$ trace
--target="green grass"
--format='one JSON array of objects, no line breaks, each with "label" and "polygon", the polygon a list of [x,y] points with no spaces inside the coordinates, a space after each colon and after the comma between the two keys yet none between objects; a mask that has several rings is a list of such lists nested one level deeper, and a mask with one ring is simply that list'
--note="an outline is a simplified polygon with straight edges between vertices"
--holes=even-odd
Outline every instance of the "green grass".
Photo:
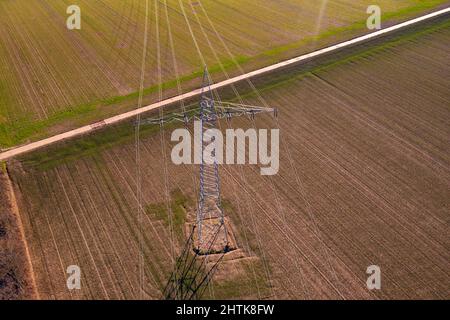
[{"label": "green grass", "polygon": [[187,211],[192,207],[192,200],[183,194],[181,190],[177,188],[177,189],[170,191],[170,202],[168,205],[166,202],[156,203],[151,203],[146,205],[145,210],[148,215],[157,220],[162,220],[165,226],[169,228],[172,223],[173,230],[175,235],[181,240],[184,238],[184,231],[183,229],[186,222]]},{"label": "green grass", "polygon": [[322,66],[317,67],[315,71],[318,72],[323,72],[331,68],[351,62],[359,60],[376,55],[381,53],[387,49],[393,48],[409,41],[414,40],[426,35],[442,29],[449,28],[450,26],[450,20],[445,20],[438,24],[433,25],[425,29],[408,33],[403,35],[402,37],[397,38],[376,46],[367,50],[362,51],[357,54],[344,58],[328,63]]},{"label": "green grass", "polygon": [[[407,32],[381,43],[368,47],[361,48],[343,56],[331,56],[322,63],[318,65],[313,63],[303,66],[301,70],[285,73],[278,75],[262,86],[257,89],[261,93],[281,87],[304,78],[310,77],[317,73],[325,72],[336,67],[352,62],[359,61],[369,57],[373,57],[377,55],[382,54],[387,50],[427,35],[440,30],[450,28],[450,20],[444,20],[419,29],[412,29]],[[241,94],[242,98],[255,98],[256,96],[254,92],[249,92],[245,94]]]},{"label": "green grass", "polygon": [[[44,120],[37,120],[33,106],[34,101],[27,102],[24,107],[28,110],[26,114],[17,114],[15,105],[19,99],[12,94],[19,90],[12,90],[14,83],[20,83],[18,75],[12,75],[0,83],[0,147],[5,148],[14,146],[19,144],[44,138],[52,134],[97,121],[113,114],[128,110],[135,106],[139,93],[135,91],[124,95],[115,95],[110,93],[86,91],[86,96],[99,96],[104,98],[75,99],[78,103],[51,106],[57,111],[49,112],[49,118]],[[343,27],[332,27],[323,31],[316,37],[306,36],[300,40],[270,48],[270,41],[260,44],[262,48],[259,53],[249,55],[244,45],[238,42],[240,48],[235,51],[235,58],[244,69],[248,70],[297,55],[300,49],[305,49],[306,45],[316,41],[326,44],[330,44],[347,38],[354,34],[365,30],[365,20],[361,20]],[[399,9],[382,2],[382,8],[388,6],[383,14],[383,21],[394,21],[417,14],[422,11],[430,9],[445,2],[440,0],[402,2]],[[80,34],[88,44],[99,50],[99,56],[103,56],[112,48],[104,49],[105,43],[97,43],[96,31],[99,30],[111,37],[110,26],[111,21],[92,19],[91,15],[95,15],[95,10],[85,12],[85,29]],[[199,67],[193,68],[192,65],[199,65],[191,60],[195,57],[195,50],[187,46],[180,58],[179,64],[188,72],[180,76],[179,82],[186,85],[185,91],[196,86],[193,80],[198,79],[199,84],[203,70]],[[208,60],[210,67],[209,72],[222,77],[220,64],[209,56]],[[220,62],[230,74],[238,71],[232,59],[226,59],[222,57]],[[65,58],[55,53],[50,54],[60,64],[71,68],[65,68],[60,75],[64,75],[75,66],[67,65]],[[177,83],[175,79],[169,77],[164,79],[161,86],[162,90],[174,89]],[[160,89],[158,85],[153,85],[144,89],[144,94],[147,100]],[[77,83],[70,82],[73,87],[82,91],[89,84],[78,81]],[[42,24],[42,16],[39,20],[40,32],[50,32]],[[268,34],[259,29],[253,31],[263,38]],[[304,9],[316,10],[317,4],[308,4]],[[18,4],[8,3],[12,10],[19,10]],[[359,19],[365,14],[351,11]],[[250,3],[233,3],[232,6],[248,5]],[[111,5],[120,6],[119,2],[111,0]],[[7,75],[13,69],[6,69],[3,71]],[[34,55],[27,55],[28,59],[35,59]],[[58,39],[55,34],[55,39],[48,39],[49,43]],[[127,83],[131,87],[135,87],[136,83]],[[2,50],[0,56],[6,55],[6,51]],[[82,66],[77,72],[83,73]],[[181,19],[173,23],[183,23]],[[290,25],[297,23],[289,20]],[[39,3],[32,6],[39,7]],[[269,21],[272,25],[276,21]],[[299,39],[298,35],[292,39]],[[217,6],[212,3],[208,6]],[[60,3],[54,6],[61,7]],[[20,27],[16,30],[21,31]]]},{"label": "green grass", "polygon": [[45,120],[35,121],[31,120],[31,116],[24,116],[12,122],[8,122],[0,123],[0,147],[11,147],[27,141],[31,137],[37,140],[46,137],[47,129],[69,119],[81,118],[84,115],[88,115],[100,105],[100,102],[93,102],[88,104],[72,107],[55,113]]},{"label": "green grass", "polygon": [[[256,297],[258,290],[261,296],[266,296],[270,293],[270,289],[265,272],[263,263],[259,260],[244,260],[238,264],[242,267],[241,273],[231,276],[231,280],[213,281],[214,291],[214,296],[223,299],[227,299],[250,296]],[[185,242],[184,229],[186,221],[186,212],[194,205],[190,198],[183,194],[181,190],[177,188],[170,193],[171,200],[169,205],[172,212],[172,224],[176,235],[181,244]],[[170,217],[166,202],[147,204],[145,208],[147,214],[154,219],[163,221],[164,225],[168,228],[170,227]],[[183,279],[181,284],[186,290],[192,286],[194,282],[198,283],[205,275],[205,271],[201,269],[197,274],[197,268],[200,267],[200,262],[196,262],[198,266],[188,273]],[[231,210],[231,204],[226,200],[223,207],[227,210]],[[203,298],[208,299],[213,298],[207,289]],[[193,258],[191,252],[188,262]],[[194,281],[194,275],[197,275],[196,281]],[[178,265],[179,270],[184,266]],[[192,271],[192,275],[188,274]]]},{"label": "green grass", "polygon": [[[123,102],[136,102],[139,95],[139,90],[122,96],[116,96],[98,100],[85,104],[65,109],[52,114],[48,119],[37,121],[30,120],[31,116],[21,118],[13,122],[0,122],[0,146],[6,148],[14,146],[23,143],[32,137],[35,140],[46,137],[48,128],[68,120],[76,120],[77,123],[86,124],[98,120],[92,117],[92,113],[99,108],[111,108]],[[208,72],[213,75],[223,70],[228,70],[235,66],[233,60],[224,60],[220,65],[218,64],[208,68]],[[180,77],[178,81],[182,84],[195,79],[201,79],[204,70],[198,70],[190,74]],[[177,87],[177,79],[164,82],[160,87],[164,90],[171,89]],[[155,85],[144,89],[143,92],[144,96],[158,92],[159,86]],[[246,62],[250,59],[244,56],[240,56],[235,59],[240,65]]]},{"label": "green grass", "polygon": [[[99,155],[104,150],[124,143],[128,143],[132,141],[134,137],[134,128],[130,122],[125,122],[120,124],[102,129],[90,135],[78,138],[31,153],[22,157],[23,161],[41,170],[46,170],[55,166],[61,163],[66,163],[83,157]],[[269,91],[278,87],[287,85],[302,78],[311,76],[315,73],[324,72],[340,65],[383,53],[387,49],[400,45],[408,41],[416,39],[436,31],[450,27],[450,21],[445,20],[438,23],[418,29],[410,30],[409,32],[393,38],[388,41],[367,48],[364,47],[343,57],[331,57],[324,63],[320,65],[316,65],[306,66],[301,69],[275,76],[262,85],[258,87],[259,92]],[[159,126],[141,126],[141,136],[144,137],[152,135],[159,132]],[[254,93],[250,91],[248,92],[242,92],[242,97],[247,99],[255,97]],[[168,130],[175,128],[176,124],[165,125]],[[224,202],[224,206],[228,205]]]},{"label": "green grass", "polygon": [[[67,141],[61,143],[29,154],[22,157],[21,160],[28,165],[40,170],[49,170],[63,163],[69,163],[80,158],[100,156],[103,151],[112,147],[130,142],[134,139],[135,133],[135,127],[129,122],[119,124],[112,126],[106,128],[82,137]],[[140,137],[143,138],[159,132],[160,129],[158,125],[146,125],[140,127]],[[174,125],[170,124],[165,127],[170,129]]]},{"label": "green grass", "polygon": [[[292,43],[274,48],[266,51],[261,55],[265,56],[271,56],[276,60],[286,52],[297,49],[311,43],[342,35],[353,34],[356,32],[367,31],[366,26],[366,20],[361,20],[347,26],[331,28],[320,33],[319,35],[307,37],[297,42]],[[426,10],[431,9],[443,3],[441,0],[432,0],[428,1],[422,1],[417,3],[413,6],[401,9],[397,11],[393,12],[382,13],[382,21],[396,21],[403,18],[404,19]]]},{"label": "green grass", "polygon": [[[144,89],[143,92],[144,95],[148,95],[157,92],[161,86],[161,89],[165,90],[177,87],[176,86],[178,81],[180,82],[180,84],[196,79],[201,79],[201,78],[205,70],[201,69],[193,72],[187,75],[182,76],[178,80],[174,79],[163,83],[159,87],[159,85],[152,86]],[[139,97],[139,91],[136,91],[127,95],[121,96],[117,96],[105,99],[99,102],[100,105],[109,106],[129,100],[134,99]],[[230,59],[222,61],[218,64],[208,67],[208,72],[212,75],[222,71],[222,70],[229,70],[235,67],[233,60]],[[245,56],[239,56],[235,58],[239,64],[243,64],[250,60],[250,58]]]},{"label": "green grass", "polygon": [[213,281],[213,285],[214,291],[213,295],[206,289],[204,299],[212,299],[216,298],[225,299],[235,299],[249,297],[257,298],[258,291],[261,298],[268,296],[270,293],[270,285],[267,280],[267,276],[265,273],[264,266],[260,260],[252,260],[244,261],[245,260],[239,262],[239,266],[241,266],[243,272],[239,274],[230,276],[231,280]]}]

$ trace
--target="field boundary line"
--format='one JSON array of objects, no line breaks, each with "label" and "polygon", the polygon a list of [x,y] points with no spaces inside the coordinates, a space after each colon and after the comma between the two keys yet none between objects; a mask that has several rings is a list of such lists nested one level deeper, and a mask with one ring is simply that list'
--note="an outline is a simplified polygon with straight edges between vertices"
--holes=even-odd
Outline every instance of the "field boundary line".
[{"label": "field boundary line", "polygon": [[[156,110],[162,107],[186,100],[201,94],[203,88],[200,88],[136,109],[75,129],[34,142],[11,148],[4,152],[0,153],[0,160],[5,160],[58,142],[92,132],[102,127],[115,124],[153,110]],[[450,13],[450,7],[416,18],[361,36],[318,50],[259,69],[211,85],[211,91],[248,79],[285,67],[293,65],[306,60],[318,57],[357,44],[394,32],[419,23],[425,21]]]},{"label": "field boundary line", "polygon": [[7,193],[10,203],[12,212],[16,219],[17,227],[18,227],[22,244],[24,248],[28,267],[27,273],[31,282],[32,291],[31,294],[38,300],[40,299],[40,295],[38,289],[34,271],[29,248],[25,235],[25,232],[20,214],[19,208],[15,194],[12,182],[9,175],[7,169],[5,173]]}]

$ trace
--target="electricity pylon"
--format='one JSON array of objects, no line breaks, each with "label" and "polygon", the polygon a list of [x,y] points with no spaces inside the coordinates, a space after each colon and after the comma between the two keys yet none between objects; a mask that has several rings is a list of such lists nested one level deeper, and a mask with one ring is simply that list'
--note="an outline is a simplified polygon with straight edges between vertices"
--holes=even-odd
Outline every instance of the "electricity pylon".
[{"label": "electricity pylon", "polygon": [[218,118],[215,107],[215,102],[213,98],[213,93],[210,88],[209,76],[206,69],[203,78],[202,94],[200,100],[200,122],[201,134],[200,138],[201,152],[200,177],[200,185],[199,204],[196,227],[197,229],[197,245],[195,249],[199,254],[203,254],[227,252],[230,250],[227,227],[225,223],[220,194],[220,181],[218,163],[216,155],[217,145],[212,150],[209,161],[205,161],[205,142],[209,141],[215,145],[214,136],[210,136],[210,129],[216,129]]},{"label": "electricity pylon", "polygon": [[[181,254],[178,258],[174,269],[163,292],[164,299],[175,300],[196,299],[200,298],[222,259],[225,253],[233,249],[230,239],[231,234],[227,227],[221,202],[219,163],[215,151],[218,147],[210,129],[217,129],[218,120],[224,118],[228,120],[237,116],[248,116],[253,119],[256,114],[263,113],[272,113],[277,117],[277,109],[261,107],[229,102],[222,102],[214,99],[210,78],[207,69],[205,68],[199,106],[183,113],[173,113],[161,118],[151,118],[140,120],[141,125],[162,125],[172,122],[184,122],[186,127],[190,121],[200,121],[200,147],[200,185],[199,198],[195,224]],[[212,254],[220,254],[209,268],[206,257]],[[212,152],[205,158],[205,148],[213,145]],[[199,256],[203,256],[203,260],[197,261]]]},{"label": "electricity pylon", "polygon": [[[161,118],[154,118],[144,119],[140,121],[140,125],[151,124],[162,124],[173,122],[183,122],[187,125],[192,120],[200,121],[201,132],[200,141],[201,148],[200,179],[200,189],[196,220],[196,234],[194,237],[194,249],[198,255],[205,255],[230,251],[229,235],[225,222],[221,199],[219,168],[219,164],[215,152],[216,148],[209,148],[214,151],[205,160],[205,148],[215,143],[214,136],[211,136],[209,129],[217,129],[217,124],[218,120],[224,118],[229,120],[233,117],[245,115],[254,118],[255,115],[261,113],[273,113],[276,117],[277,113],[277,109],[254,106],[229,102],[223,102],[215,100],[211,86],[211,82],[207,69],[205,68],[199,106],[184,113],[174,113]],[[208,145],[204,142],[210,142]]]}]

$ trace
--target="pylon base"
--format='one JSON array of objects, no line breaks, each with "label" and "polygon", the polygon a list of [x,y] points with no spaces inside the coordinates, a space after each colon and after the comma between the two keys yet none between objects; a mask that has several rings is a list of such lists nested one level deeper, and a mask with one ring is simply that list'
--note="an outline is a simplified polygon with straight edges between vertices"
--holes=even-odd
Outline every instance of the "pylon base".
[{"label": "pylon base", "polygon": [[202,220],[201,241],[199,241],[199,231],[196,224],[194,225],[193,244],[193,250],[199,255],[221,254],[229,252],[237,249],[236,239],[232,230],[231,225],[226,216],[223,221],[223,223],[220,218],[214,218]]}]

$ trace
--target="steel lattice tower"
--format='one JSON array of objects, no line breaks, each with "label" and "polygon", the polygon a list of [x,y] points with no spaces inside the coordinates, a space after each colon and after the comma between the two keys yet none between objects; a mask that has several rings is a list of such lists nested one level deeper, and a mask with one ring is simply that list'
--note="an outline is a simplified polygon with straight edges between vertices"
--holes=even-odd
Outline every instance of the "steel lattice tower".
[{"label": "steel lattice tower", "polygon": [[219,252],[225,252],[229,250],[228,236],[221,204],[220,189],[219,164],[215,152],[216,148],[212,151],[210,159],[205,160],[205,141],[215,144],[214,137],[209,134],[208,129],[217,129],[218,118],[215,107],[215,102],[213,98],[213,93],[210,88],[210,82],[207,70],[204,71],[202,91],[200,102],[200,125],[201,131],[200,142],[201,146],[200,185],[199,203],[196,228],[197,228],[197,250],[199,254],[205,254]]},{"label": "steel lattice tower", "polygon": [[[163,125],[170,122],[184,122],[186,126],[192,120],[200,121],[200,184],[198,204],[195,223],[191,230],[190,235],[181,254],[176,261],[175,267],[168,281],[163,293],[164,299],[200,299],[203,293],[225,254],[232,249],[230,241],[232,235],[228,229],[221,202],[219,163],[215,151],[215,137],[211,133],[210,129],[217,129],[219,119],[225,118],[229,121],[232,117],[246,115],[253,119],[256,114],[263,113],[272,113],[277,117],[277,110],[273,108],[267,108],[214,100],[212,87],[207,68],[205,67],[200,98],[199,106],[182,113],[173,113],[162,118],[152,118],[140,120],[140,124],[156,125],[155,124]],[[207,264],[207,258],[199,259],[199,256],[206,256],[212,254],[219,254],[217,259],[211,266]],[[212,151],[209,157],[205,159],[206,147],[213,145]]]},{"label": "steel lattice tower", "polygon": [[200,183],[199,198],[196,219],[196,223],[192,241],[196,255],[205,255],[217,253],[224,253],[230,250],[229,233],[223,211],[221,199],[219,164],[214,150],[209,158],[205,160],[205,149],[215,143],[213,134],[211,135],[209,129],[217,129],[219,119],[231,119],[232,117],[245,115],[253,118],[256,114],[263,113],[272,113],[276,116],[278,111],[273,108],[267,108],[228,102],[223,102],[215,100],[209,75],[206,67],[205,67],[200,98],[199,106],[183,113],[173,113],[163,118],[153,118],[141,120],[140,124],[160,125],[171,122],[184,122],[186,126],[190,120],[195,120],[200,121],[200,126],[201,132],[200,137],[201,153],[200,157],[201,161],[200,166]]}]

